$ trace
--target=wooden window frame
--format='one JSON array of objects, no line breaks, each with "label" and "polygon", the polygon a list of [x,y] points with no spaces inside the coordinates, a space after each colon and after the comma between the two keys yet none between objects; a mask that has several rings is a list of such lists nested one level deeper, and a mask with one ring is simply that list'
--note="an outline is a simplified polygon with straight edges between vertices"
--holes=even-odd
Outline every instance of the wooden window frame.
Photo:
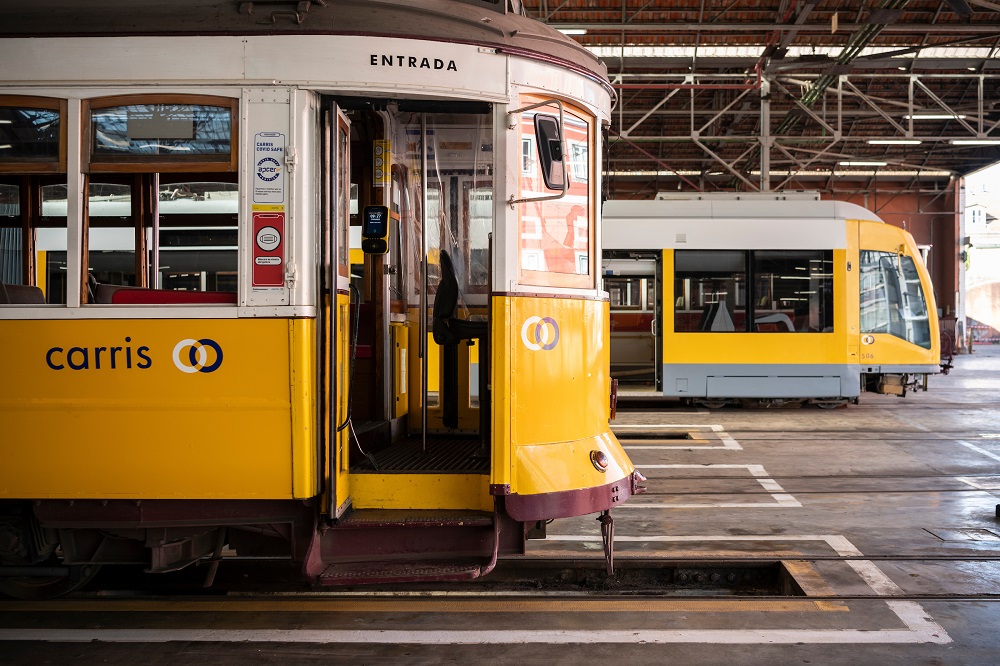
[{"label": "wooden window frame", "polygon": [[[521,261],[522,246],[521,221],[525,208],[525,203],[518,204],[516,248],[518,260],[518,284],[525,286],[534,286],[593,290],[598,281],[597,263],[601,258],[595,257],[597,217],[600,203],[596,194],[596,183],[599,179],[595,173],[595,163],[597,150],[597,119],[583,107],[564,100],[563,105],[567,115],[572,114],[574,118],[584,123],[587,127],[588,167],[593,176],[586,182],[575,181],[581,186],[586,187],[587,198],[588,235],[589,239],[588,250],[589,273],[585,274],[533,270],[524,268]],[[548,97],[535,94],[521,95],[519,105],[529,105],[545,101]],[[524,136],[518,129],[518,159],[521,160],[521,147]],[[523,192],[523,180],[525,176],[519,169],[518,192]],[[567,177],[567,194],[572,186],[574,179]],[[523,127],[519,114],[518,127]],[[540,218],[540,224],[544,225],[544,219]],[[563,132],[565,138],[566,130],[564,125]],[[546,202],[539,204],[544,207]]]},{"label": "wooden window frame", "polygon": [[[173,172],[234,172],[238,171],[239,145],[239,99],[219,96],[180,94],[130,94],[89,99],[82,102],[83,144],[83,173],[148,172],[168,173]],[[139,104],[170,104],[208,106],[228,109],[230,114],[230,152],[228,156],[204,155],[185,156],[181,155],[158,155],[146,157],[129,155],[109,161],[94,158],[93,125],[92,113],[96,110]]]},{"label": "wooden window frame", "polygon": [[23,108],[57,111],[60,117],[59,128],[59,143],[58,156],[55,160],[39,161],[0,161],[0,174],[42,174],[65,173],[67,168],[67,126],[66,119],[68,111],[68,103],[66,99],[46,97],[14,95],[0,95],[0,107]]}]

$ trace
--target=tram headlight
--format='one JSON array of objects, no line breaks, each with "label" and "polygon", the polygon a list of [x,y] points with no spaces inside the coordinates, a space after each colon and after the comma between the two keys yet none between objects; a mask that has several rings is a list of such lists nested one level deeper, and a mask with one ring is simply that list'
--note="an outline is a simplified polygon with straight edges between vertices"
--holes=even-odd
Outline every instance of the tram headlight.
[{"label": "tram headlight", "polygon": [[599,450],[594,450],[590,452],[590,458],[593,465],[598,471],[604,473],[608,467],[609,461],[607,454]]}]

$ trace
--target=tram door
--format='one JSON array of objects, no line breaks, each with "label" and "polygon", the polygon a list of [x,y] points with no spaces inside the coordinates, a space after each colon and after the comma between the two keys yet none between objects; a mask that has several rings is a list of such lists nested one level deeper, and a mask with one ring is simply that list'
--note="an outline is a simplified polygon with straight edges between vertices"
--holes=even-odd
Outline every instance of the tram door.
[{"label": "tram door", "polygon": [[347,510],[350,501],[349,472],[349,437],[352,426],[350,396],[351,360],[357,349],[351,349],[352,304],[357,307],[358,297],[352,296],[351,273],[349,233],[351,208],[350,147],[351,129],[349,119],[335,104],[331,104],[324,116],[323,152],[326,169],[324,180],[323,267],[323,310],[320,355],[325,399],[322,419],[327,435],[327,458],[329,465],[329,512],[332,517],[338,517]]},{"label": "tram door", "polygon": [[653,253],[608,252],[604,262],[604,290],[609,293],[611,317],[611,342],[610,349],[612,378],[617,379],[622,388],[651,388],[659,391],[662,387],[662,294],[660,257]]}]

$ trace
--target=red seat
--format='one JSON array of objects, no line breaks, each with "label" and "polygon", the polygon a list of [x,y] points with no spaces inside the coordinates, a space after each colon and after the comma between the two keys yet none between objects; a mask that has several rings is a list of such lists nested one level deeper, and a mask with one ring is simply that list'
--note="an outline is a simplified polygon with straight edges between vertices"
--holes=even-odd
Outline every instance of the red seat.
[{"label": "red seat", "polygon": [[234,292],[202,291],[190,291],[155,289],[120,289],[111,294],[111,304],[227,304],[236,305],[238,295]]}]

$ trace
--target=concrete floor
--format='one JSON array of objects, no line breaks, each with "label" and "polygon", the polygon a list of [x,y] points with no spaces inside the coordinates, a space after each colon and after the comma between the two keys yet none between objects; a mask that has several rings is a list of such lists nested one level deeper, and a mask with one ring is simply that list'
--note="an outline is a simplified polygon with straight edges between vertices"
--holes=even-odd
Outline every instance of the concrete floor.
[{"label": "concrete floor", "polygon": [[[279,663],[720,664],[981,665],[1000,663],[1000,524],[995,515],[1000,489],[1000,346],[977,348],[975,354],[958,357],[950,375],[931,378],[930,391],[901,398],[867,395],[848,409],[687,409],[649,405],[619,413],[613,427],[648,480],[647,491],[616,511],[616,555],[620,567],[635,558],[761,560],[781,561],[806,595],[781,599],[665,596],[656,598],[459,594],[436,596],[273,596],[265,599],[217,598],[182,600],[77,599],[40,605],[0,601],[0,663],[214,664]],[[529,557],[541,559],[569,557],[602,558],[598,522],[591,516],[551,523],[546,541],[531,541]],[[651,431],[669,431],[671,438],[636,438]]]}]

